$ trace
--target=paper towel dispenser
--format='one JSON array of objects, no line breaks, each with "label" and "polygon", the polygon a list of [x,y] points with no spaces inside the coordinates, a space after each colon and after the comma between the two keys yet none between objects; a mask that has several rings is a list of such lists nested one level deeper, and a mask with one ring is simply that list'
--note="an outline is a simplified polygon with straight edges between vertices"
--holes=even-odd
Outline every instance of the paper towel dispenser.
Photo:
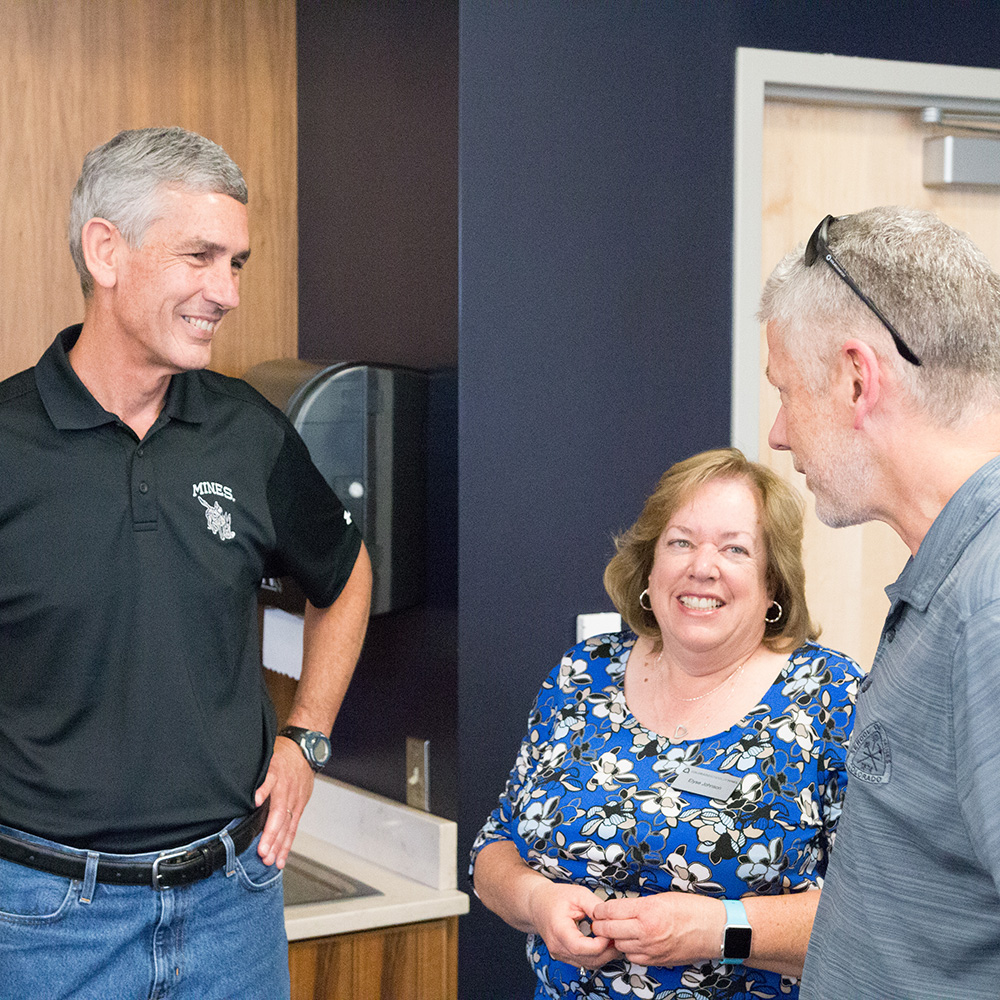
[{"label": "paper towel dispenser", "polygon": [[[373,574],[372,614],[379,614],[419,602],[423,597],[426,508],[426,445],[427,374],[414,369],[347,362],[316,363],[291,359],[278,359],[253,366],[243,378],[286,414],[308,447],[312,460],[348,510],[362,534],[372,560]],[[305,597],[291,581],[265,581],[262,591],[264,602],[295,612],[303,610]]]}]

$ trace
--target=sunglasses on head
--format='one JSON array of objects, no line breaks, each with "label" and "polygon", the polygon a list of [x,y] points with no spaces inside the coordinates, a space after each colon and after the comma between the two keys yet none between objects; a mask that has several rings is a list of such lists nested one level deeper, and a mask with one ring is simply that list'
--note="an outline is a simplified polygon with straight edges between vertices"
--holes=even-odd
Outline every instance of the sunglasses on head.
[{"label": "sunglasses on head", "polygon": [[836,217],[827,215],[814,230],[806,245],[804,256],[805,267],[812,267],[818,259],[823,259],[880,321],[889,332],[900,355],[913,365],[920,366],[922,361],[918,358],[875,304],[860,289],[837,258],[830,251],[827,240],[827,234],[830,224],[842,220],[848,216]]}]

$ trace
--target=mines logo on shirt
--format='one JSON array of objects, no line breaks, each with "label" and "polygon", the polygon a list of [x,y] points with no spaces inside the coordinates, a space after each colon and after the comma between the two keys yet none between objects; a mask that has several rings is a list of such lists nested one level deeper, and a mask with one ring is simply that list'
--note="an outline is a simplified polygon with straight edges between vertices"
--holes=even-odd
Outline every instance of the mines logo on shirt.
[{"label": "mines logo on shirt", "polygon": [[887,736],[882,726],[876,722],[866,727],[863,732],[853,734],[846,760],[848,770],[853,777],[872,784],[884,784],[889,782],[891,775],[891,753]]},{"label": "mines logo on shirt", "polygon": [[207,529],[218,536],[220,540],[227,541],[235,538],[235,533],[232,528],[232,514],[223,508],[217,499],[211,504],[205,499],[205,495],[221,497],[226,500],[235,502],[231,488],[214,482],[202,482],[193,484],[193,496],[198,499],[204,508],[207,522]]}]

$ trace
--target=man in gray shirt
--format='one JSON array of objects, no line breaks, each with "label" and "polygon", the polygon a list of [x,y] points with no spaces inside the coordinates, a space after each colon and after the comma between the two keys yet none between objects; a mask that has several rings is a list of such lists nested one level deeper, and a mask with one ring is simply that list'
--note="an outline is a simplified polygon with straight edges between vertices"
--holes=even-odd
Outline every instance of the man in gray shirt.
[{"label": "man in gray shirt", "polygon": [[930,214],[891,207],[821,222],[806,245],[789,253],[769,276],[759,314],[768,327],[768,378],[781,394],[781,407],[769,435],[771,448],[791,450],[825,524],[841,526],[882,519],[898,533],[913,554],[896,582],[887,589],[891,604],[871,673],[862,684],[849,758],[850,787],[812,933],[801,989],[802,1000],[995,997],[1000,977],[1000,742],[994,734],[1000,715],[1000,309],[1000,278],[972,242]]}]

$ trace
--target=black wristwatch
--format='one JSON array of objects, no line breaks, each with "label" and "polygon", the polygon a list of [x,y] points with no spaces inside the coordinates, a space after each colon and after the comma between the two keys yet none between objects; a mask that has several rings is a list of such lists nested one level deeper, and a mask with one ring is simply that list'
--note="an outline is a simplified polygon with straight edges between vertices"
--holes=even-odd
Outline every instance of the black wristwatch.
[{"label": "black wristwatch", "polygon": [[752,928],[748,920],[744,905],[739,900],[722,900],[726,908],[727,921],[724,931],[721,958],[723,965],[740,965],[750,957],[752,941]]},{"label": "black wristwatch", "polygon": [[321,770],[331,757],[331,742],[323,733],[294,726],[287,726],[280,730],[279,735],[290,739],[298,745],[310,766],[316,771]]}]

